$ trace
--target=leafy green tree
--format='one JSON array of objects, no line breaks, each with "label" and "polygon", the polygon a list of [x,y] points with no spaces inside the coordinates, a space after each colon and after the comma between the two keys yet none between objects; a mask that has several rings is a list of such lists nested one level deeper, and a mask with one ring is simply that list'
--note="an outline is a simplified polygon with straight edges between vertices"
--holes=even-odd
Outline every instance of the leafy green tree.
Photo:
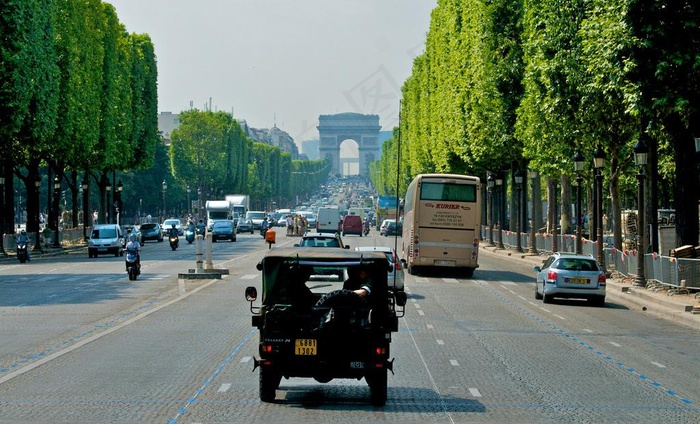
[{"label": "leafy green tree", "polygon": [[[3,158],[0,169],[5,179],[5,202],[14,205],[13,172],[24,182],[27,192],[28,231],[38,232],[38,223],[33,218],[39,214],[39,198],[34,183],[38,177],[42,154],[47,148],[56,128],[58,99],[57,94],[59,68],[56,63],[56,55],[54,47],[52,19],[55,2],[34,0],[0,0],[0,148]],[[10,232],[13,219],[12,208],[4,208],[4,231]]]}]

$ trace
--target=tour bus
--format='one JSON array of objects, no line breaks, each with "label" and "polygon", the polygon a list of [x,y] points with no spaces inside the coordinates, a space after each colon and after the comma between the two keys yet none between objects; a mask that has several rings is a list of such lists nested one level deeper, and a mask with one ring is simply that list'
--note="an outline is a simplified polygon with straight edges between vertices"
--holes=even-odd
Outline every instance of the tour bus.
[{"label": "tour bus", "polygon": [[410,274],[415,274],[418,269],[432,267],[463,268],[465,277],[471,277],[478,266],[479,232],[481,221],[481,204],[480,181],[479,177],[451,174],[420,174],[414,178],[408,187],[405,195],[402,240],[402,261]]}]

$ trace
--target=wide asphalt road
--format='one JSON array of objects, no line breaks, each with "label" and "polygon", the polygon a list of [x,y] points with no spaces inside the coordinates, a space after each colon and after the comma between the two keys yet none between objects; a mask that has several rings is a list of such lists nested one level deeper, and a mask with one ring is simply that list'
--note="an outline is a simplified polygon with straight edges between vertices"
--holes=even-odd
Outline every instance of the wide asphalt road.
[{"label": "wide asphalt road", "polygon": [[[364,381],[334,380],[324,385],[308,379],[282,380],[276,403],[261,403],[258,398],[258,371],[252,372],[258,337],[243,291],[249,284],[260,288],[260,274],[254,266],[268,249],[259,235],[239,235],[237,243],[214,243],[213,265],[231,270],[222,280],[178,280],[177,274],[195,266],[195,246],[184,243],[173,253],[166,243],[148,242],[143,250],[143,273],[137,282],[128,281],[122,258],[106,256],[89,260],[86,252],[35,260],[28,264],[0,261],[0,422],[162,422],[205,423],[230,422],[263,423],[275,422],[334,423],[382,422],[441,423],[605,422],[700,423],[700,333],[608,302],[602,309],[574,300],[545,305],[534,299],[533,273],[527,265],[482,251],[480,268],[471,280],[448,274],[405,276],[409,301],[392,344],[395,376],[390,374],[387,405],[378,409],[369,404],[369,389]],[[394,238],[378,237],[374,231],[371,237],[346,236],[349,245],[394,245]],[[294,241],[278,232],[278,246]]]}]

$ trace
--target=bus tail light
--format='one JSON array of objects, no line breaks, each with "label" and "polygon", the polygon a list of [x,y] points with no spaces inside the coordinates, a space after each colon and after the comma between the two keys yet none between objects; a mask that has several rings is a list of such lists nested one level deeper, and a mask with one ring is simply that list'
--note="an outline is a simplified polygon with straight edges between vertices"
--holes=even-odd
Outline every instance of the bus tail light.
[{"label": "bus tail light", "polygon": [[475,237],[473,240],[473,247],[476,249],[478,249],[479,245],[479,239]]}]

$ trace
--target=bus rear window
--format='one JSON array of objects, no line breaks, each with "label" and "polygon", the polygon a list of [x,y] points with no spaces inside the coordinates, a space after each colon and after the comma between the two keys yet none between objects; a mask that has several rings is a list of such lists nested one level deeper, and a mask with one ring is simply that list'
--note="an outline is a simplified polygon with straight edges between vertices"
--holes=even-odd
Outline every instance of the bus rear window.
[{"label": "bus rear window", "polygon": [[469,184],[437,183],[424,182],[421,185],[420,200],[439,201],[470,202],[476,202],[476,186]]}]

